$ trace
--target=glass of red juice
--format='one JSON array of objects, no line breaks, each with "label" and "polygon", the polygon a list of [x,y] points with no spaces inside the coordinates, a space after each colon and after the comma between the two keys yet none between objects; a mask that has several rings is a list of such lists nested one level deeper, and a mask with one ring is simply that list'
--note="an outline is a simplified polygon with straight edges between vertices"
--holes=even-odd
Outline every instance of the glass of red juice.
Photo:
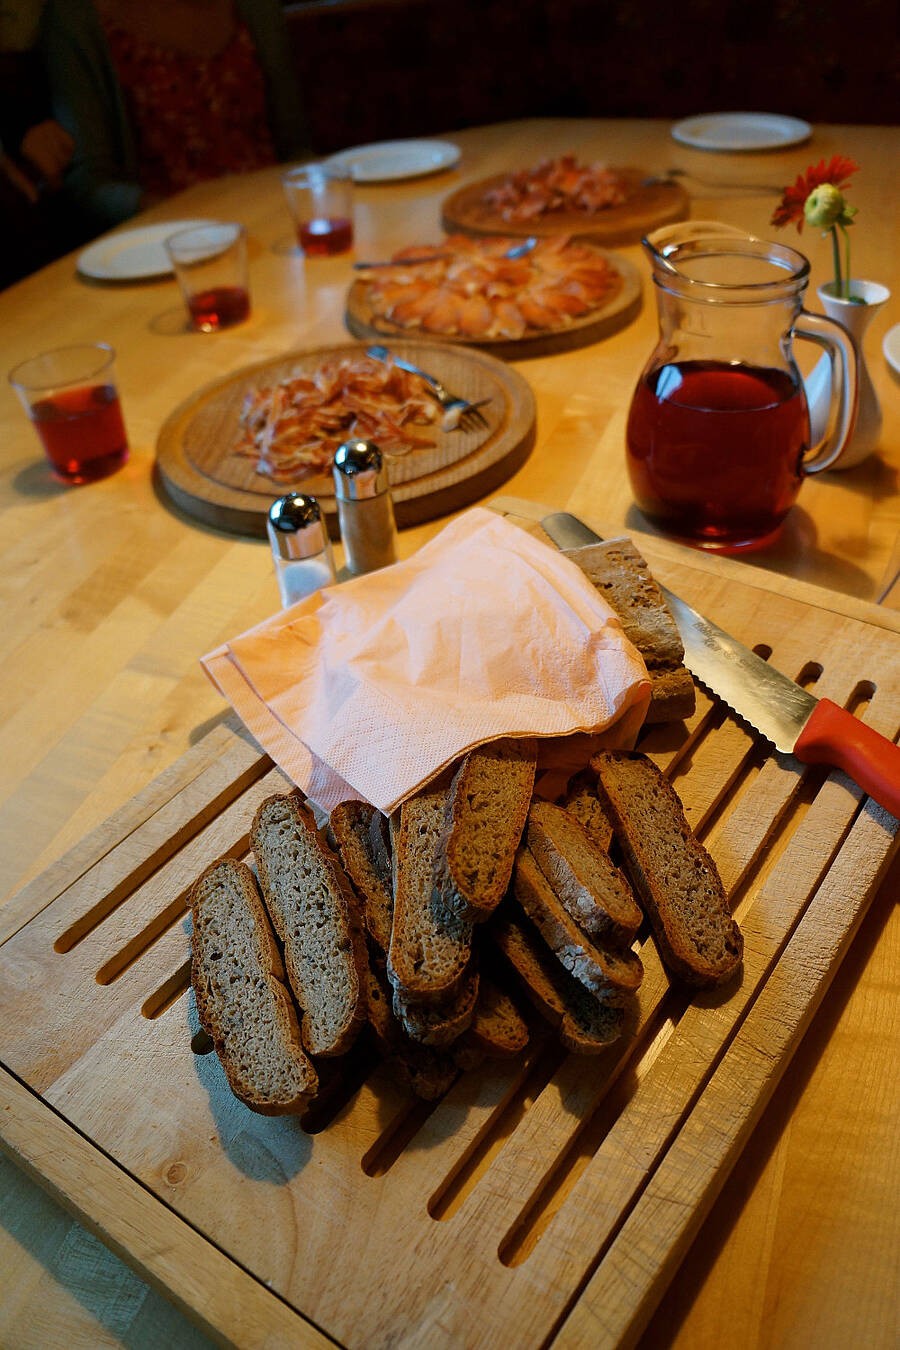
[{"label": "glass of red juice", "polygon": [[115,352],[108,344],[98,343],[75,345],[50,351],[20,363],[9,376],[39,436],[55,476],[65,483],[79,485],[93,482],[108,476],[121,467],[128,459],[128,446],[114,370]]},{"label": "glass of red juice", "polygon": [[353,244],[353,173],[349,167],[321,163],[301,166],[286,171],[282,176],[282,184],[295,227],[298,243],[305,256],[315,258],[335,256],[349,251]]},{"label": "glass of red juice", "polygon": [[176,232],[165,241],[165,246],[183,295],[191,328],[204,333],[215,332],[241,322],[248,317],[250,310],[246,231],[241,224],[213,222]]},{"label": "glass of red juice", "polygon": [[[651,261],[659,322],[659,341],[641,375],[631,401],[626,430],[626,461],[636,502],[645,516],[660,529],[698,547],[721,551],[763,547],[775,538],[795,501],[805,476],[833,465],[851,434],[856,400],[856,355],[841,326],[801,308],[810,272],[808,260],[796,251],[715,222],[686,221],[660,229],[642,241]],[[833,429],[821,444],[811,448],[809,415],[802,378],[792,355],[793,337],[808,339],[832,352]]]}]

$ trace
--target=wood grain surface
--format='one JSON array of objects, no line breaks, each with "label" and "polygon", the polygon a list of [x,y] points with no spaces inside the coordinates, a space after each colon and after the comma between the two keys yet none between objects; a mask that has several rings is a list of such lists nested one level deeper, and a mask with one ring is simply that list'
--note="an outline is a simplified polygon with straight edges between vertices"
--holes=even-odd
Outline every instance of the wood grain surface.
[{"label": "wood grain surface", "polygon": [[[839,774],[828,776],[778,756],[703,695],[689,723],[649,729],[641,745],[675,782],[689,818],[715,857],[746,939],[740,980],[694,996],[670,985],[651,940],[640,947],[645,970],[634,1033],[593,1062],[565,1054],[537,1019],[529,1054],[518,1064],[491,1065],[462,1076],[440,1104],[422,1107],[397,1089],[365,1049],[336,1066],[348,1079],[340,1096],[294,1121],[256,1117],[233,1098],[216,1061],[192,1053],[196,1016],[188,991],[187,893],[194,878],[217,856],[245,856],[254,811],[285,779],[237,735],[199,772],[194,756],[134,817],[109,823],[88,871],[79,847],[64,890],[58,871],[30,888],[34,915],[0,946],[1,1061],[79,1131],[53,1152],[52,1183],[132,1264],[174,1291],[184,1309],[238,1347],[261,1344],[261,1326],[295,1308],[298,1340],[317,1327],[348,1347],[429,1346],[536,1348],[547,1343],[619,1348],[642,1331],[782,1075],[856,931],[900,842],[897,822]],[[733,579],[715,558],[698,568],[655,557],[654,573],[749,644],[770,648],[774,662],[816,686],[890,735],[900,729],[900,619],[869,606],[863,620],[806,605],[787,583],[776,594]],[[129,1238],[116,1220],[132,1194],[132,1177],[163,1202]],[[210,1238],[209,1263],[233,1256],[236,1280],[220,1269],[215,1306],[191,1252],[195,1231]],[[99,1146],[103,1182],[67,1182],[59,1154],[72,1157],[90,1141]],[[16,1114],[0,1130],[10,1154],[44,1176]],[[358,1253],[351,1283],[329,1254],[346,1242]],[[495,503],[528,529],[544,509]],[[247,1297],[247,1273],[259,1282]]]},{"label": "wood grain surface", "polygon": [[[0,714],[0,835],[4,891],[15,891],[115,812],[134,813],[141,789],[194,745],[195,767],[204,760],[207,730],[222,736],[223,703],[200,669],[197,657],[276,610],[278,593],[266,544],[199,525],[159,496],[152,472],[159,429],[173,410],[204,385],[252,363],[301,347],[345,341],[344,302],[352,277],[348,259],[306,261],[298,256],[275,169],[194,188],[142,217],[141,223],[200,215],[241,221],[249,228],[253,310],[248,322],[214,336],[189,333],[175,280],[111,286],[79,280],[70,256],[0,296],[4,366],[67,341],[108,340],[114,347],[132,457],[120,474],[85,489],[55,484],[11,388],[0,386],[3,631]],[[639,1344],[642,1350],[749,1350],[866,1347],[894,1350],[900,1241],[896,1142],[900,917],[895,904],[900,875],[895,863],[779,1087]],[[812,144],[756,156],[712,156],[673,144],[667,122],[545,120],[454,132],[464,156],[454,172],[418,182],[356,189],[357,255],[378,258],[440,229],[441,204],[456,188],[577,145],[586,157],[663,169],[674,163],[708,179],[790,183],[810,163],[839,152],[861,164],[850,194],[859,211],[853,235],[854,272],[891,286],[893,298],[873,321],[866,342],[870,371],[885,414],[881,444],[863,465],[808,480],[776,544],[719,568],[778,588],[784,575],[800,580],[803,597],[837,614],[883,594],[886,606],[900,607],[896,551],[900,521],[900,386],[880,354],[884,333],[899,321],[900,265],[894,243],[900,204],[897,128],[815,126]],[[0,1342],[16,1347],[193,1346],[203,1338],[10,1164],[1,1163]],[[646,282],[644,303],[635,321],[600,344],[519,364],[537,398],[536,448],[503,490],[595,518],[614,529],[647,529],[632,502],[623,456],[624,423],[631,392],[658,333],[646,262],[636,244],[622,248]],[[800,246],[811,260],[813,287],[831,277],[830,243],[811,232],[771,231],[772,196],[691,184],[691,216],[717,219]],[[441,528],[439,519],[401,533],[405,556]],[[656,536],[656,556],[683,560],[685,550]]]},{"label": "wood grain surface", "polygon": [[[325,511],[332,534],[338,536],[332,477],[319,473],[280,483],[256,471],[256,461],[236,452],[241,407],[248,393],[297,373],[312,373],[327,359],[356,358],[364,353],[365,345],[345,343],[289,353],[237,370],[197,391],[165,420],[157,444],[157,467],[164,488],[176,504],[194,518],[220,528],[265,536],[267,512],[274,498],[295,490],[315,495]],[[426,430],[436,445],[387,458],[396,518],[401,527],[423,522],[465,506],[503,482],[524,462],[535,440],[535,400],[524,377],[490,355],[413,340],[391,341],[392,350],[440,379],[453,394],[473,401],[490,400],[482,411],[488,427],[442,431],[440,417]]]},{"label": "wood grain surface", "polygon": [[[550,355],[585,347],[609,337],[634,319],[640,307],[642,285],[640,274],[631,261],[604,250],[597,250],[612,261],[621,278],[621,283],[606,302],[593,311],[552,330],[540,331],[534,330],[517,339],[494,337],[475,340],[457,336],[428,335],[429,340],[451,346],[462,344],[482,350],[509,361]],[[364,281],[357,279],[348,293],[345,319],[348,328],[356,337],[383,340],[408,334],[409,330],[375,313],[368,297],[368,287]]]},{"label": "wood grain surface", "polygon": [[486,193],[502,184],[508,176],[506,171],[455,190],[442,204],[442,223],[449,233],[460,231],[473,234],[530,236],[563,233],[591,234],[599,243],[610,245],[638,242],[648,230],[689,216],[690,199],[684,187],[678,182],[644,184],[650,170],[628,166],[617,170],[624,178],[626,199],[621,205],[604,209],[592,216],[582,211],[555,212],[520,223],[510,223],[504,220],[495,207],[485,202]]}]

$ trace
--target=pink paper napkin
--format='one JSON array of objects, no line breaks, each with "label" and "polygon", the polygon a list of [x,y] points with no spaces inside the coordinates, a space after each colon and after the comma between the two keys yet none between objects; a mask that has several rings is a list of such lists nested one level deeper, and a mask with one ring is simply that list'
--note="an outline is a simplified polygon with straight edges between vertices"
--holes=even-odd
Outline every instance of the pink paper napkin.
[{"label": "pink paper napkin", "polygon": [[344,798],[359,797],[388,813],[472,747],[506,736],[553,738],[549,763],[560,753],[576,766],[587,764],[588,742],[555,740],[583,732],[595,738],[589,745],[632,746],[646,712],[651,688],[641,656],[624,635],[617,617],[574,563],[493,512],[478,507],[457,518],[409,560],[319,592],[203,657],[204,669],[267,752],[303,791],[327,811]]}]

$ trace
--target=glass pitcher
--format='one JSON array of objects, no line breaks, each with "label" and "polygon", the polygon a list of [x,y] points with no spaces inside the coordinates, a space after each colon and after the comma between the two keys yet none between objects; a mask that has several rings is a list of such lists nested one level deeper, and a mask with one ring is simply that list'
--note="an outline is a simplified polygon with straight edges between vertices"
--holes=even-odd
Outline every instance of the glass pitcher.
[{"label": "glass pitcher", "polygon": [[[838,324],[801,308],[810,273],[808,260],[796,251],[715,222],[688,221],[665,227],[641,241],[652,263],[660,336],[633,394],[626,431],[627,464],[637,505],[653,524],[697,546],[723,550],[759,547],[773,539],[796,499],[804,476],[834,465],[851,435],[857,399],[856,356],[851,340]],[[810,448],[810,420],[802,379],[791,350],[795,335],[828,348],[834,369],[830,431],[818,446]]]}]

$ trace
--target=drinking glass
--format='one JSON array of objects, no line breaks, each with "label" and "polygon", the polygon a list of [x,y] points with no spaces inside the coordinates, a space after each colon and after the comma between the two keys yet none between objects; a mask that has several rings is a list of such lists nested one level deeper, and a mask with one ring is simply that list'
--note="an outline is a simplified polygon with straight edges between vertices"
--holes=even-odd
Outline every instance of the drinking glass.
[{"label": "drinking glass", "polygon": [[349,168],[324,164],[309,164],[289,170],[282,175],[282,184],[295,227],[299,246],[307,257],[329,257],[349,251],[353,243],[353,175]]},{"label": "drinking glass", "polygon": [[[852,343],[840,325],[802,309],[810,262],[797,251],[713,222],[688,222],[665,227],[642,241],[650,259],[659,318],[659,340],[640,377],[631,402],[626,431],[626,459],[635,499],[642,512],[660,528],[700,547],[727,550],[761,546],[775,537],[796,499],[804,477],[833,465],[850,439],[857,400],[857,362]],[[820,445],[811,447],[810,419],[803,383],[791,349],[795,336],[827,348],[837,373],[833,382],[834,430]]]},{"label": "drinking glass", "polygon": [[21,363],[10,372],[9,379],[34,425],[55,475],[66,483],[80,485],[104,478],[122,466],[128,458],[128,445],[114,372],[115,352],[107,343],[75,345],[46,352]]},{"label": "drinking glass", "polygon": [[201,332],[214,332],[245,320],[250,312],[246,230],[238,223],[214,223],[189,228],[175,233],[164,242],[183,294],[192,327]]}]

